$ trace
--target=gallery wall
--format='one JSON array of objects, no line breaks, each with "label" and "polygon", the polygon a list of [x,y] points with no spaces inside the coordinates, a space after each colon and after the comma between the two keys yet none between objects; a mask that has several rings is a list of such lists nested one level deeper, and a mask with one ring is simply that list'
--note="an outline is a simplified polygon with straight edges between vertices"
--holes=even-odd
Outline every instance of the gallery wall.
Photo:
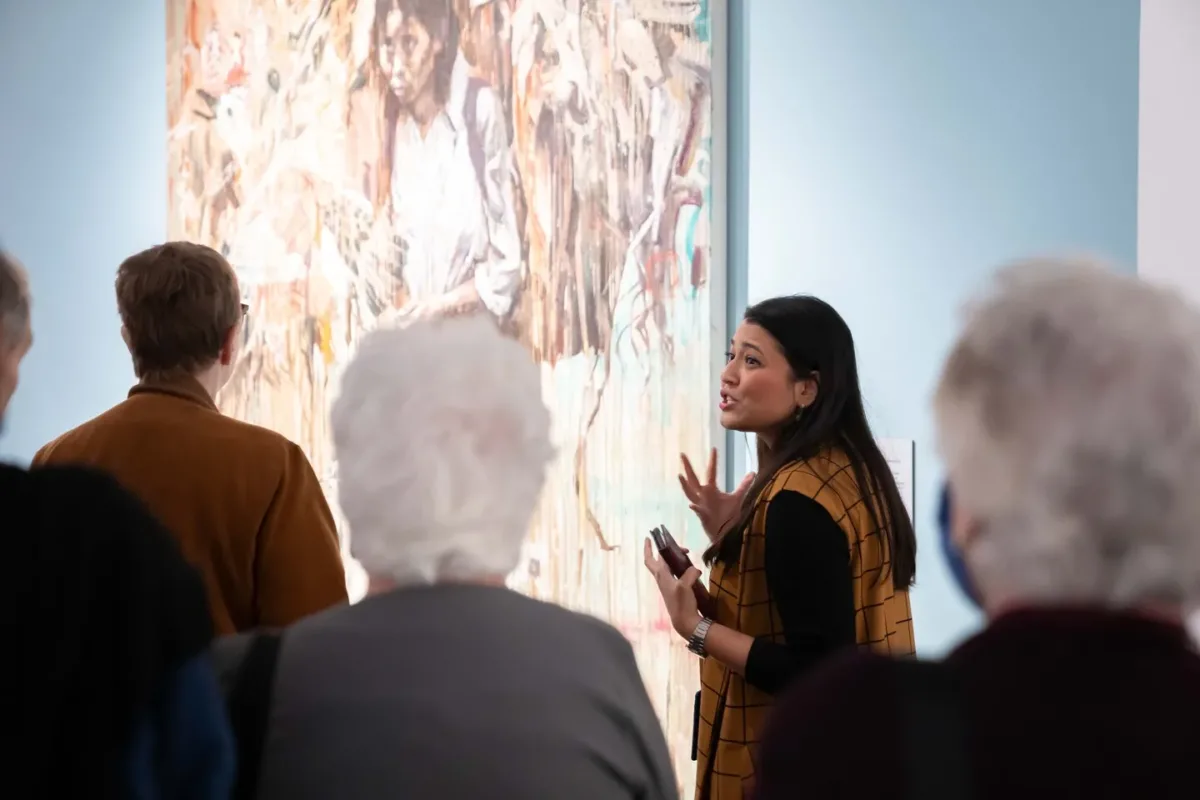
[{"label": "gallery wall", "polygon": [[[1003,4],[967,4],[954,0],[913,0],[888,5],[872,0],[753,0],[731,28],[730,86],[753,89],[730,100],[730,310],[772,293],[813,292],[837,305],[857,336],[864,384],[877,434],[917,440],[917,523],[922,542],[920,585],[914,599],[919,644],[927,653],[942,650],[976,623],[948,583],[933,545],[933,498],[939,478],[927,402],[940,360],[952,340],[957,306],[997,263],[1020,254],[1065,248],[1093,250],[1132,265],[1136,248],[1137,202],[1138,6],[1137,0],[1010,0]],[[161,238],[166,221],[164,4],[161,0],[58,0],[54,3],[0,3],[0,241],[27,262],[35,286],[35,343],[0,446],[0,457],[26,461],[44,441],[122,398],[132,378],[113,307],[112,276],[122,257]]]},{"label": "gallery wall", "polygon": [[1002,3],[926,0],[886,3],[875,0],[748,2],[749,111],[747,235],[749,300],[782,293],[809,291],[829,301],[844,314],[856,337],[864,388],[876,435],[916,440],[916,519],[921,548],[913,609],[918,647],[928,654],[942,651],[978,622],[950,585],[935,543],[935,498],[941,475],[935,455],[928,401],[940,362],[951,343],[959,305],[1001,261],[1066,248],[1103,254],[1131,267],[1136,254],[1138,68],[1138,2],[1134,0],[1008,0]]},{"label": "gallery wall", "polygon": [[0,230],[0,242],[26,262],[34,289],[34,346],[22,369],[22,384],[7,415],[6,431],[0,438],[0,457],[26,462],[45,441],[122,399],[133,380],[128,357],[121,341],[113,291],[115,271],[122,258],[161,239],[165,231],[166,183],[165,5],[161,0],[113,0],[103,3],[78,0],[47,2],[0,2]]},{"label": "gallery wall", "polygon": [[1200,4],[1190,0],[1143,0],[1141,15],[1139,145],[1138,236],[1138,272],[1142,276],[1180,288],[1194,301],[1200,301],[1200,229],[1196,217],[1200,202],[1200,70]]}]

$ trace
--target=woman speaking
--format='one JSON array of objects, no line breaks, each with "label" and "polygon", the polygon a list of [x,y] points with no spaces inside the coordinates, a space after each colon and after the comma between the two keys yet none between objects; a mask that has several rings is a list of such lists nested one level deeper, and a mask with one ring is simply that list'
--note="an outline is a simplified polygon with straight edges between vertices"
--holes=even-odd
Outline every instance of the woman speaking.
[{"label": "woman speaking", "polygon": [[701,572],[692,567],[677,580],[647,540],[644,561],[654,576],[675,630],[702,659],[697,752],[697,800],[737,800],[749,796],[755,776],[754,751],[774,696],[796,676],[836,650],[855,644],[899,656],[915,652],[908,592],[914,580],[916,543],[913,529],[890,470],[869,429],[861,396],[852,334],[844,321],[829,304],[808,295],[773,298],[748,308],[734,336],[721,379],[720,417],[723,428],[756,434],[760,470],[730,495],[715,488],[715,453],[702,483],[685,457],[682,487],[712,543],[703,556],[711,571],[709,590],[716,600],[714,617],[701,616],[692,589]]}]

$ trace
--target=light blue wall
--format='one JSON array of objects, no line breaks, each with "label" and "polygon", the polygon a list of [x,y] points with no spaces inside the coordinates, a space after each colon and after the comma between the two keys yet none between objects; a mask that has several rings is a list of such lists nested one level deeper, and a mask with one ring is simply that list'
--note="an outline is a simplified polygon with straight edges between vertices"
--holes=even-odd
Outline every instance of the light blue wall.
[{"label": "light blue wall", "polygon": [[133,380],[128,356],[120,339],[113,290],[115,271],[123,257],[163,239],[166,229],[165,0],[0,0],[0,242],[24,261],[30,272],[34,297],[34,346],[23,368],[22,383],[7,417],[7,431],[0,440],[0,456],[26,461],[42,443],[121,399]]},{"label": "light blue wall", "polygon": [[949,585],[935,546],[934,505],[940,470],[934,454],[928,401],[939,365],[954,336],[957,307],[999,262],[1022,255],[1066,249],[1099,252],[1132,266],[1136,255],[1139,3],[1135,0],[902,0],[753,0],[745,3],[749,83],[747,206],[748,284],[740,287],[752,299],[803,291],[824,297],[843,313],[856,335],[864,387],[877,434],[917,440],[917,525],[922,547],[914,609],[919,645],[927,652],[940,652],[977,621]]},{"label": "light blue wall", "polygon": [[[928,399],[938,365],[953,336],[956,306],[996,263],[1021,254],[1064,248],[1095,250],[1132,264],[1135,257],[1138,3],[1134,0],[1006,0],[992,3],[942,0],[731,0],[730,129],[730,286],[733,309],[770,294],[803,291],[825,296],[844,313],[857,335],[864,382],[878,434],[917,439],[918,527],[923,546],[915,604],[920,645],[935,653],[957,638],[975,621],[950,588],[933,545],[932,507],[939,471],[933,454]],[[121,258],[162,238],[165,232],[165,4],[163,0],[0,2],[0,241],[27,262],[35,286],[35,341],[0,449],[0,455],[26,460],[41,443],[122,398],[132,378],[113,304],[112,277]]]}]

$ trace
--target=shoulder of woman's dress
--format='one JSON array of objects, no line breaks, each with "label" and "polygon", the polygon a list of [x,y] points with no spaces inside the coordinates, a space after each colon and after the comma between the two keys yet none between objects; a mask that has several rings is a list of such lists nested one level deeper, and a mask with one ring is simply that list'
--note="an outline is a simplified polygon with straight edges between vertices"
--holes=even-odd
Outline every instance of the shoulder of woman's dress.
[{"label": "shoulder of woman's dress", "polygon": [[849,459],[843,451],[837,448],[827,448],[812,456],[791,462],[780,468],[771,484],[771,494],[781,491],[791,490],[814,497],[823,487],[833,484],[843,493],[850,488],[850,483],[856,483]]},{"label": "shoulder of woman's dress", "polygon": [[793,491],[811,497],[815,494],[826,481],[821,463],[814,458],[792,461],[778,470],[768,486],[766,495],[768,499],[784,491]]}]

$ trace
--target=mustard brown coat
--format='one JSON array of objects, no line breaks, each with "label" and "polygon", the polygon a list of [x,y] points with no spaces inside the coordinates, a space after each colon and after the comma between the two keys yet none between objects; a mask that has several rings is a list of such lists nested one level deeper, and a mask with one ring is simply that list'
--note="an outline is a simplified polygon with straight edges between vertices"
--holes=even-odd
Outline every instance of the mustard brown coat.
[{"label": "mustard brown coat", "polygon": [[43,447],[34,457],[34,465],[79,464],[104,470],[135,494],[175,537],[187,558],[203,575],[216,634],[223,635],[263,627],[280,627],[347,600],[345,576],[334,519],[312,467],[300,447],[275,432],[222,415],[198,380],[186,378],[138,383],[124,401]]}]

